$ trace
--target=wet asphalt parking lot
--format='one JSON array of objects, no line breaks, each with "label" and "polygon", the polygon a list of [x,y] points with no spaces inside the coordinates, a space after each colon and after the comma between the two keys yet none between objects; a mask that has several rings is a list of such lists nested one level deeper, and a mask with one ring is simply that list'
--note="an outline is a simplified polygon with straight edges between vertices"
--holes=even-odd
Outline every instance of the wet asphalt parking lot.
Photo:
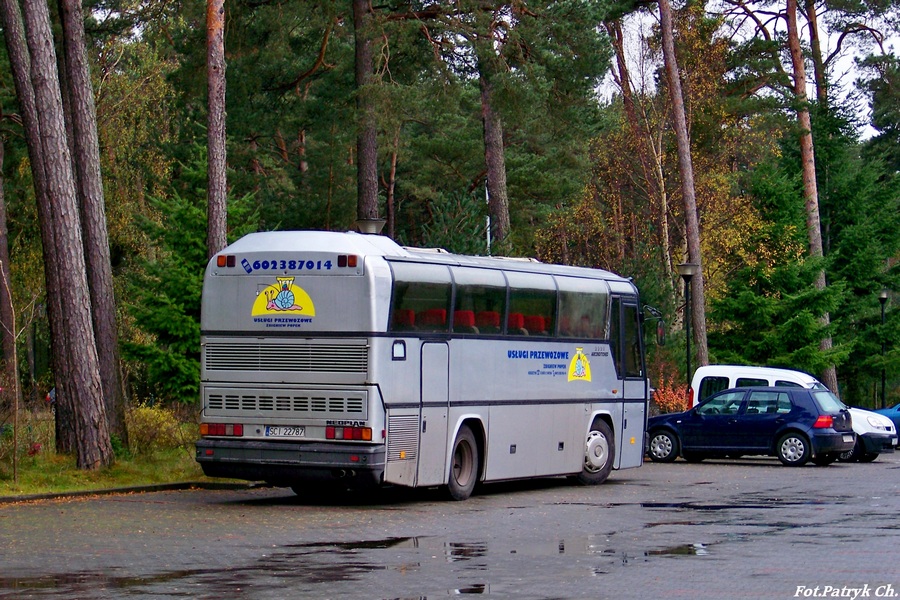
[{"label": "wet asphalt parking lot", "polygon": [[399,490],[347,496],[330,503],[305,499],[284,488],[176,491],[107,495],[0,504],[0,598],[244,598],[437,599],[460,595],[523,599],[590,598],[900,598],[900,454],[891,454],[872,463],[786,468],[775,459],[709,460],[702,463],[645,464],[642,468],[617,472],[601,487],[582,487],[557,479],[483,486],[468,502],[448,502],[438,490]]}]

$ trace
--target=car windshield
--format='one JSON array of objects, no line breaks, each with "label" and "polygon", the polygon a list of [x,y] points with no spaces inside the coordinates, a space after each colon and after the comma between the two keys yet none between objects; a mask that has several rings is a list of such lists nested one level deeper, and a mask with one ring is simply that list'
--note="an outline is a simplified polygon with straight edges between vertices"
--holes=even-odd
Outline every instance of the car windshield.
[{"label": "car windshield", "polygon": [[840,412],[844,407],[843,403],[831,392],[827,390],[822,391],[814,391],[812,394],[817,404],[822,411],[826,413],[833,413]]}]

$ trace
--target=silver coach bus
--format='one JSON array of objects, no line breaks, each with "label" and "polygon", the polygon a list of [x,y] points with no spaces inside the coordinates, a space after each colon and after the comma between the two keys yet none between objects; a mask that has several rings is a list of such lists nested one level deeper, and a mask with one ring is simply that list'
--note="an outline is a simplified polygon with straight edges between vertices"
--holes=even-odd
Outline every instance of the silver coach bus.
[{"label": "silver coach bus", "polygon": [[299,231],[250,234],[224,249],[207,266],[202,293],[201,437],[196,446],[196,458],[207,476],[266,481],[305,494],[335,486],[360,487],[365,485],[446,486],[453,499],[467,499],[477,482],[568,475],[585,484],[601,484],[612,470],[642,465],[649,386],[645,367],[638,293],[631,280],[600,270],[546,264],[529,260],[452,255],[443,251],[403,248],[384,236],[351,233]]}]

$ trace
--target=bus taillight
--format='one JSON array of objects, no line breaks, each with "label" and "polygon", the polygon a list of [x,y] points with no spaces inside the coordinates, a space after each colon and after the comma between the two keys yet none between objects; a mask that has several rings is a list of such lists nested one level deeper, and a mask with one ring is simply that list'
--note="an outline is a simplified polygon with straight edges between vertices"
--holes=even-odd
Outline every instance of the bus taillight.
[{"label": "bus taillight", "polygon": [[368,441],[372,441],[372,429],[368,427],[344,427],[326,426],[326,439],[343,440]]},{"label": "bus taillight", "polygon": [[354,255],[338,255],[338,267],[348,267],[353,268],[357,267],[358,256]]},{"label": "bus taillight", "polygon": [[217,267],[234,267],[236,263],[236,259],[234,255],[221,255],[217,255],[216,260]]},{"label": "bus taillight", "polygon": [[204,423],[200,423],[200,436],[220,436],[239,437],[243,436],[243,424]]}]

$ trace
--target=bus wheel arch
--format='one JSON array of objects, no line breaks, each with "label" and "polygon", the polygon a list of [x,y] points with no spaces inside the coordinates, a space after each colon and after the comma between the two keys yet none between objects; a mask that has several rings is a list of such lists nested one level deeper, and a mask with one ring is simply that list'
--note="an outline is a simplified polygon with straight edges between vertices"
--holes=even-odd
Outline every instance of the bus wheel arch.
[{"label": "bus wheel arch", "polygon": [[465,500],[470,497],[476,484],[480,480],[484,454],[483,430],[477,420],[466,420],[460,426],[454,439],[450,454],[450,464],[447,487],[451,498],[455,500]]},{"label": "bus wheel arch", "polygon": [[594,419],[587,433],[585,444],[584,459],[582,471],[576,477],[577,481],[584,485],[597,485],[603,483],[608,477],[612,470],[615,459],[615,437],[614,430],[608,417],[603,415],[597,415]]}]

